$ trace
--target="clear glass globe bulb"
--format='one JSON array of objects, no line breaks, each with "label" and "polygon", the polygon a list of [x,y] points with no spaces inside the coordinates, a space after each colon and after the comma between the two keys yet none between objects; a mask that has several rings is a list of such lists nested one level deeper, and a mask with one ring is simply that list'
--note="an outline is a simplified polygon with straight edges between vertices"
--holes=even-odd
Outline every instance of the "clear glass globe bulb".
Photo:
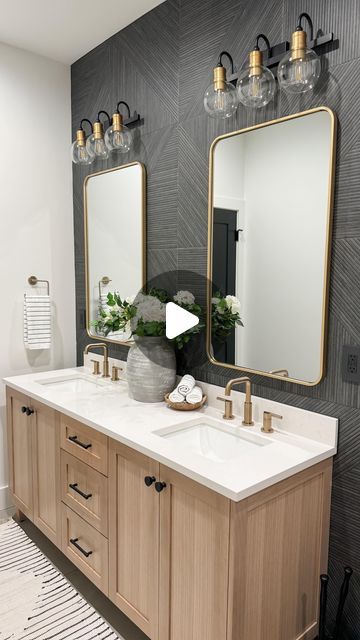
[{"label": "clear glass globe bulb", "polygon": [[80,145],[76,139],[71,146],[71,154],[72,162],[76,164],[89,165],[93,162],[94,158],[94,153],[88,150],[85,145]]},{"label": "clear glass globe bulb", "polygon": [[112,125],[106,130],[104,139],[107,147],[110,151],[117,150],[122,153],[126,153],[130,150],[132,143],[132,135],[130,130],[124,125],[120,125],[120,131]]},{"label": "clear glass globe bulb", "polygon": [[215,90],[213,83],[207,89],[204,95],[204,107],[209,116],[216,118],[229,118],[235,113],[238,105],[238,99],[236,89],[232,84],[225,82],[225,88],[220,90]]},{"label": "clear glass globe bulb", "polygon": [[273,98],[275,92],[276,84],[274,76],[270,69],[261,65],[257,65],[255,75],[249,66],[248,66],[241,71],[238,78],[237,87],[239,101],[247,107],[261,108],[268,104]]},{"label": "clear glass globe bulb", "polygon": [[89,154],[104,160],[109,157],[109,152],[106,146],[103,138],[95,138],[95,134],[91,134],[87,139],[86,144],[86,148]]},{"label": "clear glass globe bulb", "polygon": [[313,50],[306,49],[302,58],[294,58],[291,50],[281,59],[277,72],[279,84],[281,88],[290,93],[304,93],[314,88],[320,76],[321,70],[321,60]]}]

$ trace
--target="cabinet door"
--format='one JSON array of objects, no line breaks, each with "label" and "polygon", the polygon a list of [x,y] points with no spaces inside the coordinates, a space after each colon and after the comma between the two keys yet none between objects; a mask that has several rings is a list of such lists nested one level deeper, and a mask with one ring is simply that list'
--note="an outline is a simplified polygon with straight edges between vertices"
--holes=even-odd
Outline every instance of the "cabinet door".
[{"label": "cabinet door", "polygon": [[160,614],[160,640],[226,640],[230,509],[230,503],[228,499],[185,477],[161,465],[160,470],[161,481],[167,483],[160,495]]},{"label": "cabinet door", "polygon": [[8,448],[9,474],[9,484],[14,503],[25,515],[31,519],[33,518],[33,490],[32,467],[32,419],[22,409],[30,406],[31,402],[29,398],[13,389],[7,388],[6,392],[7,400],[7,426]]},{"label": "cabinet door", "polygon": [[59,417],[56,411],[36,401],[32,401],[32,408],[35,412],[32,416],[33,430],[33,484],[34,506],[34,524],[55,544],[60,545],[60,498],[59,475],[60,442],[59,431]]},{"label": "cabinet door", "polygon": [[112,600],[143,632],[153,640],[157,639],[158,617],[158,564],[159,542],[159,495],[156,491],[153,483],[148,487],[144,480],[146,476],[159,478],[159,464],[147,457],[114,441],[110,441],[109,458],[110,465],[109,474],[109,595]]}]

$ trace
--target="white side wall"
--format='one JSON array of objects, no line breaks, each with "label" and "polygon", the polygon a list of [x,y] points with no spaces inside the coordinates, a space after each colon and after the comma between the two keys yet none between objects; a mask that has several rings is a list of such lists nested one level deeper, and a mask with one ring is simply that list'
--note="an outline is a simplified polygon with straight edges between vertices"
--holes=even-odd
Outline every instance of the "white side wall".
[{"label": "white side wall", "polygon": [[[0,135],[1,143],[0,164],[1,186],[0,221],[0,286],[1,296],[0,329],[0,377],[75,365],[75,309],[71,165],[69,148],[71,139],[70,67],[0,43]],[[53,343],[50,351],[26,351],[23,342],[23,292],[28,289],[27,278],[32,274],[50,281],[53,312]],[[5,402],[4,385],[0,381],[0,510],[8,506],[7,486]]]}]

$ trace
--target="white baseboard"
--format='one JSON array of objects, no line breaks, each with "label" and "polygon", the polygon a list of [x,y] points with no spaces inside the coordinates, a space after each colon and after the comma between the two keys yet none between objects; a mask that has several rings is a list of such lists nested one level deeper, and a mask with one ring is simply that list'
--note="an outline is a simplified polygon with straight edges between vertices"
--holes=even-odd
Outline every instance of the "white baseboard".
[{"label": "white baseboard", "polygon": [[0,511],[2,511],[12,507],[13,505],[10,496],[8,488],[8,486],[2,486],[4,487],[0,487]]}]

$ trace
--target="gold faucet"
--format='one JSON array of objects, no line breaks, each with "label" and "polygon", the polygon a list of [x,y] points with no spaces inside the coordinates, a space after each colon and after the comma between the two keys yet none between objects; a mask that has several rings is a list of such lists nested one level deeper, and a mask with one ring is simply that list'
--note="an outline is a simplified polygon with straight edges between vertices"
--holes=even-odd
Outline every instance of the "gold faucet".
[{"label": "gold faucet", "polygon": [[282,416],[268,411],[264,411],[263,414],[263,425],[261,429],[261,431],[265,432],[266,433],[272,433],[274,430],[272,426],[272,418],[281,419],[283,419],[283,416]]},{"label": "gold faucet", "polygon": [[220,397],[217,399],[225,401],[225,412],[223,416],[224,419],[233,419],[234,417],[232,410],[232,402],[230,399],[232,387],[236,384],[245,384],[245,391],[246,395],[244,405],[244,419],[242,423],[245,426],[250,426],[254,425],[252,418],[251,386],[251,380],[247,377],[240,377],[242,378],[233,379],[228,382],[225,388],[225,397]]},{"label": "gold faucet", "polygon": [[105,343],[91,343],[85,346],[84,355],[87,355],[89,351],[94,349],[101,348],[103,349],[103,371],[102,376],[105,377],[110,377],[109,374],[108,348]]}]

